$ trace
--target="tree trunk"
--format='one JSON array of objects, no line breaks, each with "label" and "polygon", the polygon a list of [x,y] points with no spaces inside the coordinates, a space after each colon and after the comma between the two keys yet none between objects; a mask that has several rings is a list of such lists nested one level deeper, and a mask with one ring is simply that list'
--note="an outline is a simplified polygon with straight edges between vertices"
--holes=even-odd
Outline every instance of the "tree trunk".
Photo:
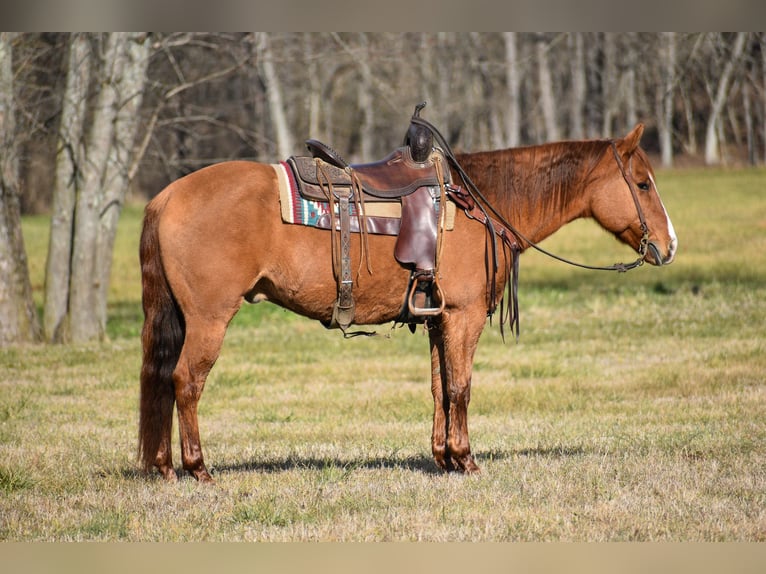
[{"label": "tree trunk", "polygon": [[601,91],[601,57],[599,37],[595,32],[586,36],[589,40],[585,46],[586,70],[586,95],[585,108],[586,138],[598,138],[603,137],[602,130],[602,123],[603,103],[598,96]]},{"label": "tree trunk", "polygon": [[440,130],[448,139],[452,139],[452,133],[455,123],[453,120],[452,108],[454,105],[452,92],[451,73],[453,69],[448,59],[454,48],[454,33],[450,32],[439,32],[437,35],[437,65],[436,69],[438,74],[437,82],[438,88],[438,101],[441,102],[438,110],[432,109],[431,113],[437,121],[436,124]]},{"label": "tree trunk", "polygon": [[638,123],[638,110],[637,96],[638,92],[636,84],[637,55],[637,51],[634,46],[638,43],[636,39],[636,33],[629,33],[624,34],[628,45],[623,49],[625,53],[625,69],[620,82],[621,86],[620,93],[625,105],[626,124],[620,132],[626,132]]},{"label": "tree trunk", "polygon": [[315,54],[316,50],[313,39],[313,35],[309,33],[304,36],[304,55],[306,62],[309,90],[307,97],[308,119],[308,136],[322,141],[324,137],[320,132],[321,103],[322,87],[319,75],[318,62]]},{"label": "tree trunk", "polygon": [[33,299],[21,226],[20,207],[18,185],[19,178],[17,156],[18,142],[15,123],[14,89],[12,59],[12,44],[16,34],[1,32],[0,37],[0,347],[12,343],[36,341],[40,336],[40,325]]},{"label": "tree trunk", "polygon": [[112,74],[119,73],[119,54],[122,48],[121,36],[110,34],[105,39],[104,54],[105,80],[101,82],[101,88],[96,98],[87,143],[86,157],[82,163],[83,181],[75,202],[74,233],[72,245],[72,262],[70,282],[69,320],[68,331],[73,342],[79,342],[103,338],[104,334],[96,310],[99,277],[96,266],[96,253],[99,236],[99,221],[104,202],[103,178],[114,135],[114,126],[117,109],[117,93]]},{"label": "tree trunk", "polygon": [[64,91],[57,157],[49,243],[46,270],[44,313],[44,334],[46,341],[61,342],[68,340],[67,321],[68,311],[74,212],[77,193],[81,183],[84,154],[83,129],[91,67],[90,43],[86,34],[75,34],[71,39],[66,87]]},{"label": "tree trunk", "polygon": [[617,96],[615,87],[617,83],[616,50],[616,39],[614,33],[605,33],[603,40],[602,93],[602,103],[603,111],[601,132],[603,137],[608,137],[612,135],[614,113],[616,108],[616,104]]},{"label": "tree trunk", "polygon": [[721,161],[718,124],[720,116],[726,102],[733,73],[740,60],[748,33],[744,32],[738,32],[732,49],[721,74],[715,96],[712,103],[711,112],[707,120],[705,147],[705,164],[710,165],[717,164]]},{"label": "tree trunk", "polygon": [[432,107],[434,103],[434,80],[438,77],[434,72],[436,66],[435,57],[435,52],[432,46],[432,34],[427,32],[420,32],[418,40],[419,45],[418,48],[418,74],[415,80],[420,89],[417,94]]},{"label": "tree trunk", "polygon": [[754,127],[752,117],[752,110],[750,88],[750,84],[746,81],[744,81],[742,89],[743,105],[744,117],[745,121],[746,141],[748,164],[754,167],[755,163],[754,134]]},{"label": "tree trunk", "polygon": [[504,32],[506,75],[506,84],[508,96],[508,109],[506,117],[506,145],[509,147],[515,147],[520,145],[521,122],[520,104],[521,98],[521,76],[519,68],[519,62],[517,50],[517,32]]},{"label": "tree trunk", "polygon": [[451,113],[451,108],[454,104],[450,86],[450,74],[453,69],[448,63],[450,59],[448,33],[441,32],[437,34],[426,32],[420,34],[420,55],[417,59],[419,63],[419,75],[417,80],[421,89],[416,94],[417,98],[427,102],[428,106],[423,113],[447,138],[449,133],[449,120]]},{"label": "tree trunk", "polygon": [[763,106],[762,121],[762,128],[764,148],[764,155],[763,160],[766,165],[766,33],[760,33],[760,44],[762,59],[761,63],[762,65],[762,76],[764,88],[762,92],[762,102]]},{"label": "tree trunk", "polygon": [[584,116],[586,88],[585,56],[583,35],[580,31],[569,35],[570,51],[572,53],[571,64],[572,88],[571,94],[570,123],[570,137],[573,139],[581,139],[585,137]]},{"label": "tree trunk", "polygon": [[258,60],[261,69],[267,97],[270,115],[274,128],[277,147],[278,158],[286,158],[295,152],[282,92],[281,84],[275,68],[269,33],[265,32],[255,32],[254,37],[257,48]]},{"label": "tree trunk", "polygon": [[472,32],[471,37],[474,54],[472,60],[476,62],[476,67],[480,80],[482,103],[477,111],[479,112],[479,124],[486,128],[487,134],[486,138],[482,139],[482,146],[491,149],[503,148],[505,141],[499,109],[495,102],[496,99],[492,76],[486,54],[486,49],[480,33]]},{"label": "tree trunk", "polygon": [[689,92],[685,86],[682,83],[679,87],[684,107],[684,112],[687,128],[687,136],[685,145],[685,149],[688,154],[693,156],[697,154],[698,149],[697,134],[697,123],[695,119],[694,111]]},{"label": "tree trunk", "polygon": [[358,35],[360,43],[360,56],[357,62],[360,70],[361,77],[358,87],[358,103],[360,111],[362,115],[362,121],[359,132],[361,149],[361,153],[360,161],[372,161],[374,153],[374,113],[372,93],[372,71],[370,67],[370,58],[369,39],[366,33],[362,32]]},{"label": "tree trunk", "polygon": [[107,320],[107,303],[112,263],[112,258],[118,222],[131,179],[130,169],[133,162],[133,152],[139,125],[139,113],[142,103],[149,57],[151,52],[151,43],[145,33],[128,33],[123,39],[123,53],[119,56],[124,60],[121,74],[114,78],[118,97],[118,110],[115,118],[114,131],[115,137],[103,180],[105,195],[100,211],[99,228],[99,238],[96,248],[96,268],[98,289],[96,295],[96,304],[95,308],[101,328],[105,332]]},{"label": "tree trunk", "polygon": [[103,69],[104,76],[92,113],[85,157],[82,163],[82,185],[78,192],[75,204],[74,235],[72,246],[68,331],[72,341],[78,342],[104,338],[106,331],[106,293],[108,288],[113,244],[117,221],[128,183],[129,158],[132,152],[148,53],[148,44],[143,46],[143,34],[125,33],[110,33],[105,40]]},{"label": "tree trunk", "polygon": [[538,70],[538,80],[540,95],[540,99],[546,136],[546,141],[555,141],[560,139],[556,111],[556,106],[552,78],[548,58],[548,45],[542,35],[538,37],[536,45]]},{"label": "tree trunk", "polygon": [[676,32],[662,33],[660,42],[661,50],[661,78],[657,85],[659,90],[658,99],[658,123],[659,141],[661,153],[661,159],[663,167],[672,167],[673,161],[672,136],[673,106],[673,97],[675,85],[676,49]]}]

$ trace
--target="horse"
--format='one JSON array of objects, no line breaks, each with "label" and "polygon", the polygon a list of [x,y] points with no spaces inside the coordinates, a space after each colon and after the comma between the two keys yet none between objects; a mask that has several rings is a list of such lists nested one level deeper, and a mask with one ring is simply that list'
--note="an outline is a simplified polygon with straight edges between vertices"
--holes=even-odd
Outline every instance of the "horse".
[{"label": "horse", "polygon": [[[140,244],[144,322],[142,332],[143,357],[140,378],[139,462],[148,474],[155,468],[168,481],[178,480],[171,453],[171,433],[174,405],[177,411],[183,469],[201,482],[214,482],[205,464],[199,435],[197,409],[207,377],[217,359],[230,321],[245,302],[269,301],[301,315],[328,323],[338,291],[333,271],[330,231],[282,222],[280,215],[277,174],[270,164],[238,160],[213,164],[172,182],[146,205]],[[456,154],[457,163],[506,224],[518,232],[519,254],[577,218],[591,218],[621,241],[642,254],[642,260],[656,266],[671,264],[678,250],[676,233],[658,193],[650,160],[639,144],[644,125],[638,124],[624,138],[566,141],[519,148]],[[434,461],[442,470],[469,473],[481,471],[471,452],[467,423],[474,355],[490,309],[494,309],[504,291],[488,293],[486,227],[459,209],[452,230],[444,232],[439,274],[445,305],[439,316],[428,319],[433,405],[431,446]],[[360,270],[354,280],[355,324],[372,325],[396,321],[408,292],[409,272],[392,257],[396,237],[369,234],[366,255],[373,267],[372,272]],[[508,279],[508,267],[498,267],[496,281],[503,286]],[[362,250],[355,240],[351,248],[352,260],[360,260]],[[456,180],[460,173],[451,165],[451,176]]]}]

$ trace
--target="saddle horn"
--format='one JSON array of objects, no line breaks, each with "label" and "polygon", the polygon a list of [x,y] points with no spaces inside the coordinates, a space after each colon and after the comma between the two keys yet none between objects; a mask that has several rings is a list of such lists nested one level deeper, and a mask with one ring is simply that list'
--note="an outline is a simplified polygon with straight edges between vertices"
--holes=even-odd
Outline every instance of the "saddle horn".
[{"label": "saddle horn", "polygon": [[[425,162],[428,158],[433,148],[433,135],[430,129],[425,125],[411,121],[409,128],[404,139],[404,145],[409,146],[412,159],[417,162]],[[425,101],[416,105],[412,118],[420,119],[420,111],[425,108],[427,103]]]}]

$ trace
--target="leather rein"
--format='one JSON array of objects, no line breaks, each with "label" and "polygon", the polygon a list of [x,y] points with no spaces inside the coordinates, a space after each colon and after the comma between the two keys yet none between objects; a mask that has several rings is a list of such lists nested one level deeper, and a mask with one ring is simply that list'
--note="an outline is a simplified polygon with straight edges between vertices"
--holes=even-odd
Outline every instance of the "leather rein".
[{"label": "leather rein", "polygon": [[529,239],[517,229],[500,214],[485,197],[458,163],[452,151],[438,130],[428,122],[420,118],[413,118],[412,122],[421,123],[432,129],[444,147],[445,153],[465,184],[468,192],[475,200],[480,200],[499,222],[520,239],[536,250],[559,261],[578,267],[591,270],[599,270],[625,272],[631,269],[641,266],[644,262],[648,253],[649,245],[649,231],[643,211],[639,201],[635,185],[620,157],[614,140],[610,140],[610,147],[622,176],[629,188],[638,215],[642,237],[637,250],[639,257],[631,263],[625,263],[619,262],[609,266],[594,266],[576,262],[550,252]]},{"label": "leather rein", "polygon": [[[498,256],[495,236],[500,237],[503,243],[504,255],[507,262],[509,249],[512,262],[509,268],[509,289],[510,301],[506,312],[508,321],[518,340],[519,331],[517,289],[518,285],[518,262],[521,249],[509,234],[514,236],[536,250],[554,259],[573,266],[585,269],[624,272],[643,265],[649,250],[649,230],[632,176],[626,169],[621,159],[614,140],[610,140],[610,147],[622,176],[629,188],[638,215],[642,237],[637,250],[639,257],[629,264],[619,262],[609,266],[595,266],[576,262],[550,252],[529,239],[494,208],[459,164],[450,147],[438,129],[425,119],[414,116],[410,121],[424,126],[431,130],[441,146],[450,164],[460,176],[466,187],[465,191],[451,187],[447,193],[465,212],[468,217],[479,220],[486,226],[491,239],[493,272],[490,276],[488,314],[491,318],[496,308],[495,301],[496,288],[495,277],[498,270]],[[501,301],[501,334],[505,319]],[[471,202],[464,201],[466,194],[471,198]]]}]

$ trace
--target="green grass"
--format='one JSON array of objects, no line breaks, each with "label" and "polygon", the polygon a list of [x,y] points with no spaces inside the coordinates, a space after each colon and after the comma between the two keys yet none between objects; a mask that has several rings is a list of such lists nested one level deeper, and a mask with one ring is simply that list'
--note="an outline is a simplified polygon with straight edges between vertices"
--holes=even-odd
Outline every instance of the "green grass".
[{"label": "green grass", "polygon": [[[658,182],[680,238],[678,261],[666,268],[643,267],[623,275],[575,269],[528,252],[522,260],[520,286],[521,340],[503,343],[496,327],[486,329],[477,353],[469,420],[473,450],[484,472],[478,476],[443,474],[431,462],[428,341],[421,331],[378,329],[385,337],[345,340],[337,333],[268,304],[246,306],[234,320],[199,407],[203,446],[217,485],[205,488],[187,477],[174,486],[138,472],[135,460],[141,315],[137,247],[141,208],[127,208],[120,226],[111,292],[108,343],[73,346],[22,346],[0,349],[0,540],[124,540],[128,541],[247,540],[385,540],[766,541],[766,259],[765,171],[691,170],[659,173]],[[585,262],[608,264],[634,256],[590,222],[577,222],[550,238],[545,247]],[[24,220],[35,295],[41,303],[47,225],[44,217]]]}]

